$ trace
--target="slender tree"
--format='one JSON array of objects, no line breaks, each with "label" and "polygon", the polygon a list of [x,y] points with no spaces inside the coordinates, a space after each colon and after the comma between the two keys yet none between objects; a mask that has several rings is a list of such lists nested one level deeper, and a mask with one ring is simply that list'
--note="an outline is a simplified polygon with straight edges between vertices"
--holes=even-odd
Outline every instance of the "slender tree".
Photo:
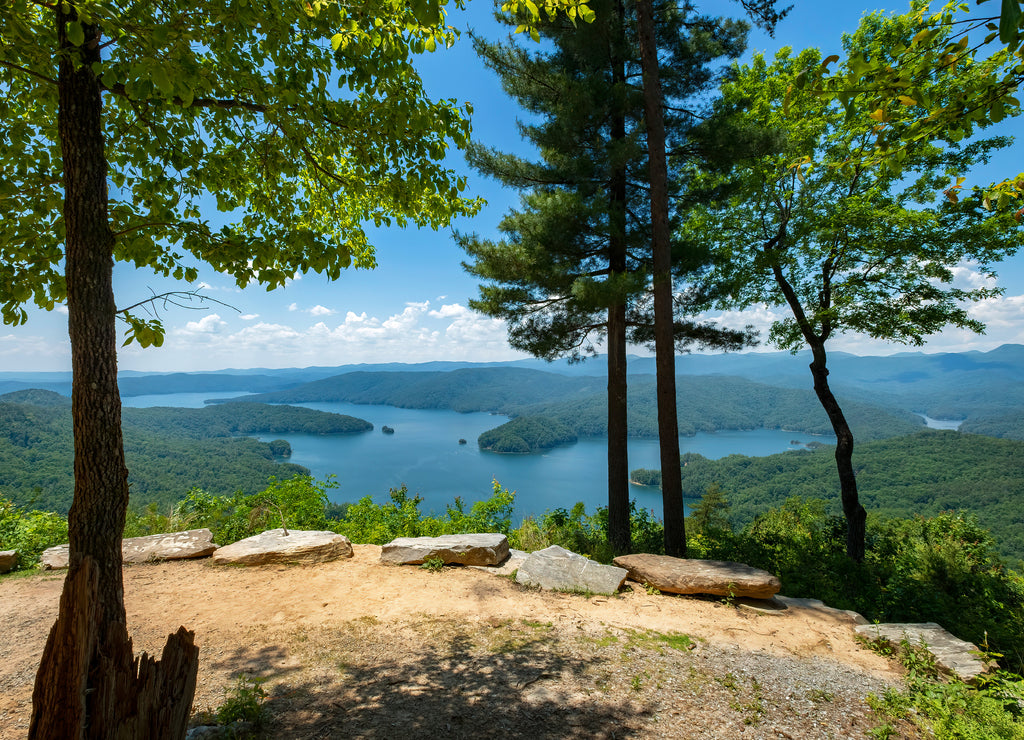
[{"label": "slender tree", "polygon": [[523,191],[522,209],[506,216],[498,228],[505,239],[497,243],[474,236],[459,237],[461,244],[473,261],[464,266],[486,282],[472,307],[508,319],[510,344],[550,360],[563,355],[575,359],[596,351],[592,339],[603,336],[607,344],[609,538],[616,552],[630,551],[626,406],[627,400],[626,352],[631,296],[645,285],[643,264],[636,254],[636,234],[628,211],[637,204],[635,95],[626,82],[630,51],[623,29],[626,20],[620,1],[598,5],[595,22],[578,28],[565,20],[542,24],[543,35],[556,41],[553,53],[532,53],[512,43],[497,45],[474,39],[475,47],[485,63],[499,74],[506,90],[531,112],[544,116],[544,123],[521,127],[523,135],[543,152],[538,163],[476,145],[469,147],[469,161],[475,168]]},{"label": "slender tree", "polygon": [[[702,296],[684,292],[677,296],[673,286],[673,274],[694,275],[707,263],[707,251],[699,249],[695,241],[679,242],[682,249],[673,254],[672,235],[678,214],[701,196],[691,190],[692,181],[679,176],[680,169],[707,159],[720,160],[744,148],[736,141],[702,151],[691,134],[708,123],[698,99],[709,92],[714,76],[710,65],[720,56],[737,56],[745,47],[745,25],[743,35],[730,37],[728,31],[737,25],[697,13],[694,3],[655,3],[651,0],[634,0],[648,165],[653,311],[653,342],[656,354],[658,416],[666,554],[684,558],[687,553],[678,432],[675,369],[676,340],[680,334],[677,318],[681,306],[684,315],[700,302]],[[775,10],[775,0],[740,0],[752,19],[770,30],[788,11]],[[666,31],[684,40],[677,53],[663,59],[658,49]],[[748,340],[740,333],[731,333],[732,347]],[[670,126],[666,124],[666,110],[674,112]],[[675,172],[670,170],[670,160],[675,160]],[[706,298],[713,289],[702,294]]]},{"label": "slender tree", "polygon": [[[1008,142],[1004,139],[979,140],[965,145],[940,146],[921,139],[906,145],[900,169],[873,166],[877,120],[868,125],[846,114],[842,107],[810,92],[797,90],[793,83],[806,70],[825,71],[817,50],[793,57],[784,49],[771,66],[759,55],[723,86],[723,106],[736,110],[734,125],[785,131],[779,151],[750,161],[733,173],[741,187],[735,196],[693,214],[685,229],[692,237],[716,246],[720,256],[712,279],[730,287],[731,297],[723,304],[744,307],[761,303],[786,306],[790,316],[773,324],[770,337],[779,348],[810,348],[813,386],[837,437],[835,457],[847,530],[847,553],[856,561],[865,557],[865,512],[859,501],[853,460],[854,438],[840,404],[830,389],[826,347],[838,332],[854,331],[890,341],[922,345],[926,336],[950,325],[981,332],[983,325],[969,313],[968,303],[998,294],[993,286],[961,287],[954,284],[954,268],[968,264],[982,276],[993,277],[990,264],[1015,251],[1023,239],[1010,213],[985,212],[980,195],[957,203],[961,174]],[[886,18],[869,16],[844,43],[851,56],[883,57],[912,38],[914,25],[907,17]],[[952,67],[934,78],[925,92],[939,103],[972,72]],[[892,127],[912,122],[916,113],[904,106],[903,120],[889,119]]]}]

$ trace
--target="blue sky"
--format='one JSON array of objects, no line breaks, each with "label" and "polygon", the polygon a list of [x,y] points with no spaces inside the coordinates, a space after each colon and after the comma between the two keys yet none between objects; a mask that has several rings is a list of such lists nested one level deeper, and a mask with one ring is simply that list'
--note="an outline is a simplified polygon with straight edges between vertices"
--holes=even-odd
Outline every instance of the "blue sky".
[{"label": "blue sky", "polygon": [[[257,287],[239,291],[231,281],[209,270],[201,271],[201,284],[208,295],[235,308],[214,305],[203,311],[171,309],[161,314],[168,332],[163,348],[124,348],[119,359],[122,370],[178,371],[252,367],[295,367],[382,362],[418,362],[434,360],[503,360],[521,357],[506,345],[504,324],[469,311],[466,301],[477,294],[476,282],[460,266],[463,256],[447,231],[383,229],[372,232],[379,267],[372,271],[350,271],[333,284],[316,275],[301,276],[285,288],[269,293]],[[425,56],[419,66],[431,95],[473,103],[473,136],[481,142],[507,150],[524,151],[514,124],[521,111],[503,93],[496,77],[482,66],[465,38],[453,48]],[[821,48],[825,55],[839,52],[841,34],[855,29],[863,13],[877,9],[902,12],[909,6],[886,0],[884,5],[847,0],[818,3],[796,1],[790,16],[780,25],[774,39],[754,30],[749,50],[772,54],[782,46]],[[990,328],[984,337],[953,330],[931,338],[924,352],[986,350],[1008,342],[1024,343],[1024,254],[1002,264],[998,271],[1007,295],[972,309]],[[70,370],[70,353],[66,337],[66,313],[33,312],[27,326],[0,328],[0,371]],[[491,235],[504,212],[518,202],[518,195],[470,172],[457,154],[451,165],[469,173],[471,191],[489,202],[479,217],[457,223],[457,229]],[[133,304],[151,292],[191,288],[119,265],[114,272],[118,305]],[[502,34],[484,0],[471,0],[468,11],[451,14],[452,24],[463,28],[470,25],[489,38]],[[1002,152],[998,162],[972,176],[967,184],[988,182],[1018,173],[1023,143]],[[831,347],[859,354],[887,354],[908,349],[849,335],[837,338]],[[732,323],[751,323],[766,328],[781,309],[766,307],[741,316],[723,316]],[[702,10],[737,16],[742,12],[738,2],[711,0],[697,3]],[[998,133],[1024,135],[1024,118],[1004,124]],[[968,283],[978,278],[964,265],[963,280]]]}]

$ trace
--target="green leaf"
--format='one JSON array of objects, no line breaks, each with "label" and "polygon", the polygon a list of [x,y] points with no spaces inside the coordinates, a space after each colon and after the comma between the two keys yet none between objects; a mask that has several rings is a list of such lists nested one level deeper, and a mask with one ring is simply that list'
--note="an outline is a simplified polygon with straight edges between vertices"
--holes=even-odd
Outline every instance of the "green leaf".
[{"label": "green leaf", "polygon": [[410,7],[416,20],[424,26],[432,27],[438,25],[441,19],[440,3],[436,0],[410,0]]},{"label": "green leaf", "polygon": [[1021,12],[1020,9],[1019,0],[1002,0],[999,27],[999,37],[1001,42],[1008,45],[1017,41],[1019,36],[1019,29]]},{"label": "green leaf", "polygon": [[84,30],[81,23],[77,21],[70,21],[66,23],[66,32],[68,40],[70,43],[76,46],[80,46],[85,42]]}]

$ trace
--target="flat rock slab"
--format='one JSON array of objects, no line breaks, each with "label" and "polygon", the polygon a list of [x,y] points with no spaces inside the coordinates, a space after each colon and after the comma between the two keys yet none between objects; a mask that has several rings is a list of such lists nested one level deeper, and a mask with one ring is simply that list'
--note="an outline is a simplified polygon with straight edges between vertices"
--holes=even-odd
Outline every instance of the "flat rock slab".
[{"label": "flat rock slab", "polygon": [[583,556],[569,551],[555,544],[545,549],[531,553],[518,568],[516,582],[524,585],[537,586],[545,589],[575,592],[586,592],[612,595],[620,589],[628,574],[626,569],[620,567],[599,564]]},{"label": "flat rock slab", "polygon": [[[122,539],[122,555],[124,563],[140,563],[153,561],[187,559],[206,557],[213,553],[217,548],[210,530],[205,528],[174,533],[160,534]],[[46,549],[41,556],[41,564],[44,569],[59,569],[68,567],[69,545],[65,544]]]},{"label": "flat rock slab", "polygon": [[936,623],[887,623],[885,624],[868,624],[855,627],[857,632],[872,640],[882,638],[898,646],[905,638],[911,645],[923,645],[934,656],[937,663],[957,676],[964,681],[969,681],[984,673],[989,669],[989,665],[979,657],[977,647],[973,644],[957,638]]},{"label": "flat rock slab", "polygon": [[493,566],[503,563],[509,556],[510,552],[507,538],[500,533],[448,535],[433,537],[398,538],[382,547],[380,562],[390,564],[421,564],[430,559],[440,559],[446,564]]},{"label": "flat rock slab", "polygon": [[353,556],[353,550],[348,538],[330,531],[315,531],[289,530],[285,535],[285,530],[281,528],[267,531],[220,548],[213,554],[212,563],[218,564],[262,565],[267,564],[315,564]]},{"label": "flat rock slab", "polygon": [[500,564],[491,566],[481,566],[473,565],[469,567],[494,575],[505,576],[510,576],[518,569],[529,555],[529,553],[521,550],[514,549],[510,549],[510,553],[508,558]]},{"label": "flat rock slab", "polygon": [[5,551],[0,551],[0,574],[9,572],[17,565],[17,550],[7,550]]},{"label": "flat rock slab", "polygon": [[213,542],[213,535],[209,529],[204,528],[174,533],[153,535],[122,540],[123,562],[128,563],[139,563],[157,560],[170,560],[200,558],[210,556],[218,547]]},{"label": "flat rock slab", "polygon": [[854,626],[869,624],[868,620],[856,611],[839,609],[828,606],[819,600],[808,598],[798,598],[775,595],[769,603],[778,603],[783,609],[792,608],[799,608],[810,612],[817,616],[832,620],[842,621]]},{"label": "flat rock slab", "polygon": [[613,563],[628,570],[630,579],[645,584],[649,584],[663,592],[683,594],[705,594],[723,596],[769,599],[781,589],[781,582],[777,577],[767,572],[744,564],[724,561],[685,559],[662,555],[642,554],[632,554],[614,558]]}]

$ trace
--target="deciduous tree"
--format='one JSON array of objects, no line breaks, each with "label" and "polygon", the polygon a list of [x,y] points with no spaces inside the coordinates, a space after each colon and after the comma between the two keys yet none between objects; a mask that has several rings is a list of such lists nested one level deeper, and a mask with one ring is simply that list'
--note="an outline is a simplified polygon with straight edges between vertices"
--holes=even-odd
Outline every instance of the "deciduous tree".
[{"label": "deciduous tree", "polygon": [[[460,195],[465,182],[440,163],[450,146],[466,143],[470,123],[455,102],[427,100],[410,56],[452,42],[437,3],[373,0],[355,5],[326,2],[155,2],[119,4],[101,0],[56,3],[10,0],[0,18],[0,287],[0,307],[5,323],[23,323],[29,302],[46,309],[66,302],[72,350],[76,489],[69,519],[70,565],[57,621],[51,632],[37,678],[31,737],[171,737],[183,734],[194,687],[197,651],[184,628],[170,640],[163,661],[134,663],[123,603],[120,541],[129,494],[122,447],[116,359],[118,316],[127,321],[129,339],[156,344],[163,328],[156,322],[118,312],[110,278],[115,260],[193,281],[199,262],[232,276],[241,287],[254,282],[273,288],[310,269],[335,279],[346,266],[375,266],[363,223],[438,226],[476,206]],[[211,217],[212,203],[225,215]]]},{"label": "deciduous tree", "polygon": [[[792,84],[805,70],[825,70],[817,50],[792,56],[787,48],[770,64],[758,55],[749,66],[739,67],[723,89],[723,105],[736,113],[733,126],[780,130],[784,135],[778,152],[754,159],[732,173],[736,194],[694,215],[685,228],[691,237],[715,245],[720,257],[713,279],[729,287],[733,296],[723,304],[741,307],[762,304],[786,306],[790,316],[773,324],[770,338],[777,346],[795,351],[804,345],[811,350],[813,386],[837,436],[836,461],[847,528],[847,553],[857,561],[864,557],[865,512],[858,499],[852,456],[854,438],[828,382],[827,347],[836,334],[851,330],[881,339],[915,345],[949,325],[982,332],[984,326],[969,313],[969,303],[996,295],[1000,291],[987,282],[963,287],[955,281],[957,267],[967,266],[983,278],[992,278],[991,264],[1016,251],[1024,236],[1009,215],[985,212],[980,195],[956,201],[944,194],[969,168],[1009,142],[1002,138],[942,146],[921,138],[906,141],[898,168],[879,168],[873,163],[878,121],[847,116],[842,106]],[[860,57],[885,58],[913,37],[913,18],[872,15],[845,42],[851,65]],[[938,74],[922,91],[939,103],[955,92],[972,70],[952,66]],[[894,129],[916,122],[914,108],[906,107],[886,123]]]}]

